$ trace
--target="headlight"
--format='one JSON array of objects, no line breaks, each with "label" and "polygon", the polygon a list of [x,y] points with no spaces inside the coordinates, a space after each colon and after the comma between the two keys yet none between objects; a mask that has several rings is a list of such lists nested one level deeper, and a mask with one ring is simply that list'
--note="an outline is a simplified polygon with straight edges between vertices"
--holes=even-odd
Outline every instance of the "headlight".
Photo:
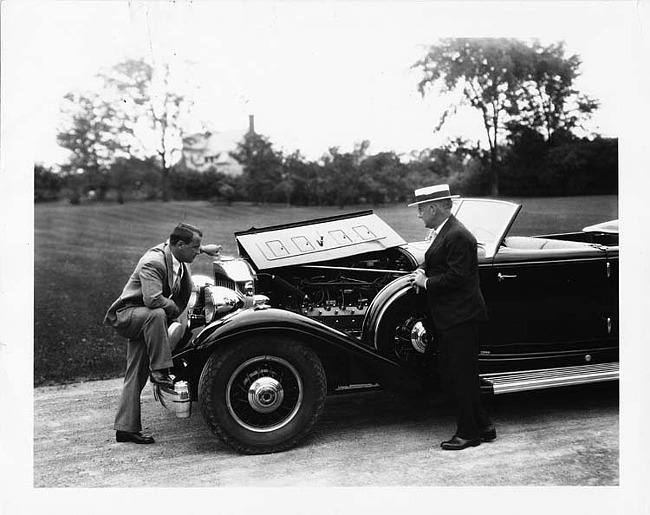
[{"label": "headlight", "polygon": [[192,279],[193,285],[195,290],[198,290],[201,286],[208,285],[214,285],[214,279],[210,276],[199,274],[193,274]]},{"label": "headlight", "polygon": [[202,305],[197,305],[197,300],[198,302],[202,286],[213,286],[214,282],[213,278],[205,275],[196,275],[192,275],[193,287],[187,307],[188,309],[188,313],[196,315],[199,313],[193,313],[195,305],[200,312],[202,309]]},{"label": "headlight", "polygon": [[239,295],[234,291],[228,288],[219,286],[205,286],[205,321],[207,325],[219,317],[232,311],[242,306],[243,302]]}]

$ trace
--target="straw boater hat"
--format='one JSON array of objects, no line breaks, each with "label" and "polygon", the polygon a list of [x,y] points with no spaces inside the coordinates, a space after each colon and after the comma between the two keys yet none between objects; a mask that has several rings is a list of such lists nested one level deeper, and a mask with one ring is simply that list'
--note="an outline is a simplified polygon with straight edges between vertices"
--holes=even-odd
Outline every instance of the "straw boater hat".
[{"label": "straw boater hat", "polygon": [[452,198],[459,198],[459,195],[451,195],[448,183],[439,185],[416,189],[415,192],[415,201],[407,206],[410,207],[429,202]]}]

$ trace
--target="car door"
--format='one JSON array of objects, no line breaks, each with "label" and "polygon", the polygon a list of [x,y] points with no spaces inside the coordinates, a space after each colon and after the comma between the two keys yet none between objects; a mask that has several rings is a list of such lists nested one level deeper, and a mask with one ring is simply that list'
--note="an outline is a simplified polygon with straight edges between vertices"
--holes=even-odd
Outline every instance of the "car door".
[{"label": "car door", "polygon": [[619,333],[619,322],[620,318],[619,307],[619,248],[617,244],[616,247],[607,247],[607,286],[605,306],[605,313],[608,338],[614,340],[618,345]]},{"label": "car door", "polygon": [[611,295],[612,282],[611,271],[606,250],[602,247],[586,245],[581,248],[531,250],[502,248],[495,256],[492,265],[483,267],[481,275],[482,287],[489,310],[489,321],[486,341],[481,350],[483,354],[502,355],[503,359],[522,359],[555,355],[579,355],[583,353],[589,361],[592,352],[607,345],[607,340],[612,336]]}]

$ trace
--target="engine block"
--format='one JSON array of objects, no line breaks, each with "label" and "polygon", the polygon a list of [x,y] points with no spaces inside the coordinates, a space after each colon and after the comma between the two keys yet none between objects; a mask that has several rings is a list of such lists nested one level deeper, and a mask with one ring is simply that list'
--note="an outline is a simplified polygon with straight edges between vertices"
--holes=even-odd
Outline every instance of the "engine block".
[{"label": "engine block", "polygon": [[258,273],[258,284],[257,291],[269,297],[272,306],[297,312],[354,336],[360,336],[364,317],[370,304],[379,291],[391,281],[409,271],[412,265],[397,251],[394,255],[378,259],[371,255],[361,256],[320,265],[306,265],[286,268],[268,273],[264,272]]}]

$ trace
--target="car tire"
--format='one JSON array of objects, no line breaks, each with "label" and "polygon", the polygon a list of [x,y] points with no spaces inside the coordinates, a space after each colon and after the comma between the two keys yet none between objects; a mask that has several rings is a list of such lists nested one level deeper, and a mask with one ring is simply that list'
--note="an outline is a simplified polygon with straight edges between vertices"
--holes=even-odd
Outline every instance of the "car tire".
[{"label": "car tire", "polygon": [[266,337],[241,339],[215,351],[206,362],[199,381],[198,394],[200,411],[213,433],[229,446],[238,452],[246,454],[261,454],[279,452],[295,446],[311,429],[323,412],[327,390],[325,371],[319,358],[313,350],[297,342]]}]

